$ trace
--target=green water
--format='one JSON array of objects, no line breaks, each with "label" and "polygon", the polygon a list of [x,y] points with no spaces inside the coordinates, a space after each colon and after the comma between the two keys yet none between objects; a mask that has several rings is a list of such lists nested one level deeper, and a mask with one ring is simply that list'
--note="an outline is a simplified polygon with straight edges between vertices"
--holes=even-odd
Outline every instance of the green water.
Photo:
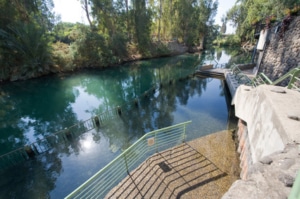
[{"label": "green water", "polygon": [[[72,74],[63,74],[45,77],[28,81],[11,83],[2,85],[0,91],[0,154],[3,154],[43,138],[67,127],[118,106],[122,107],[122,116],[114,118],[106,125],[97,131],[93,130],[82,135],[68,144],[60,144],[43,154],[29,161],[1,173],[0,184],[0,198],[62,198],[72,191],[108,163],[142,135],[150,131],[189,120],[194,121],[188,128],[188,140],[222,130],[227,129],[228,119],[228,106],[226,102],[226,91],[221,80],[215,79],[202,79],[188,76],[194,72],[195,66],[209,61],[204,55],[193,54],[195,55],[183,55],[175,57],[133,62],[122,66],[100,71],[91,69],[77,72]],[[223,59],[229,59],[229,56],[224,53]],[[138,100],[138,107],[133,104],[134,100]]]}]

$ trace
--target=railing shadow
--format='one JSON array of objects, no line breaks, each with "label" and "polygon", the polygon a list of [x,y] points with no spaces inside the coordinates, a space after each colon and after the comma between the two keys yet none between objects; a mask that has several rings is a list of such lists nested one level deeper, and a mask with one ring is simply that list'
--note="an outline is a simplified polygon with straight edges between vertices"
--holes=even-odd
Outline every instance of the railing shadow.
[{"label": "railing shadow", "polygon": [[[186,143],[181,145],[156,154],[147,159],[147,160],[136,169],[126,178],[108,193],[105,198],[180,198],[184,195],[194,191],[197,197],[201,191],[201,187],[213,185],[215,192],[217,186],[212,183],[227,176],[228,174],[224,172],[205,156]],[[219,186],[221,190],[223,186]]]}]

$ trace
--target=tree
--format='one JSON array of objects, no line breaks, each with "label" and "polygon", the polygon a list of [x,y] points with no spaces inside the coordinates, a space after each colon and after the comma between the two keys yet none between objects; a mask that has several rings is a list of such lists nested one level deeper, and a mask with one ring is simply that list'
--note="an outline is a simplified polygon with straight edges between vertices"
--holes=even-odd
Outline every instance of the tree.
[{"label": "tree", "polygon": [[94,27],[90,18],[89,6],[88,1],[89,0],[81,0],[82,8],[85,12],[86,14],[87,19],[92,30]]},{"label": "tree", "polygon": [[188,46],[192,46],[203,43],[205,35],[206,35],[208,26],[212,26],[218,5],[218,1],[208,0],[176,0],[172,1],[168,1],[168,6],[162,7],[168,11],[162,13],[171,13],[165,16],[169,18],[161,21],[165,21],[169,20],[171,23],[170,27],[171,31],[171,36],[177,38],[182,41]]},{"label": "tree", "polygon": [[0,46],[2,50],[2,60],[6,65],[8,67],[12,77],[12,80],[21,79],[26,79],[38,76],[49,70],[49,66],[51,65],[51,49],[49,45],[49,37],[45,33],[44,29],[35,25],[31,23],[19,23],[12,26],[8,26],[8,31],[0,30],[0,36],[1,40]]},{"label": "tree", "polygon": [[[56,17],[52,12],[53,0],[37,0],[33,1],[15,0],[0,0],[0,27],[1,31],[0,46],[1,79],[7,78],[13,74],[27,78],[45,73],[52,70],[57,71],[57,65],[68,62],[75,62],[70,64],[78,67],[78,63],[87,66],[114,64],[130,59],[129,54],[133,55],[138,54],[146,58],[167,53],[165,42],[172,39],[184,43],[190,47],[203,44],[207,36],[214,36],[207,32],[212,29],[218,2],[217,0],[106,0],[80,0],[83,9],[89,23],[89,28],[84,25],[60,23],[55,22]],[[52,41],[58,42],[54,49],[59,49],[61,56],[57,52],[53,53],[50,45]],[[150,40],[153,36],[157,37],[157,41]],[[85,51],[82,46],[86,47],[89,51]],[[37,54],[37,48],[41,53]],[[65,57],[67,61],[61,61]],[[70,55],[79,55],[73,57]],[[55,65],[55,69],[51,67]]]},{"label": "tree", "polygon": [[264,23],[267,18],[271,16],[275,16],[279,21],[287,13],[284,13],[286,9],[291,8],[299,4],[299,0],[241,0],[237,0],[235,5],[228,11],[227,15],[227,19],[232,22],[237,29],[236,33],[240,37],[241,41],[252,40],[253,38],[253,32],[254,30],[253,25],[260,21]]},{"label": "tree", "polygon": [[2,0],[0,4],[0,12],[1,10],[0,18],[2,19],[0,25],[0,50],[1,54],[0,59],[2,75],[1,79],[6,79],[12,75],[12,79],[25,79],[40,75],[49,70],[49,65],[51,65],[51,48],[49,44],[50,40],[48,33],[53,27],[54,16],[51,11],[53,4],[52,0],[42,0],[30,1],[14,0],[10,1],[6,0]]},{"label": "tree", "polygon": [[132,1],[133,5],[133,10],[135,29],[135,37],[136,41],[138,44],[138,48],[140,52],[144,55],[148,55],[150,48],[150,40],[151,20],[151,11],[146,8],[146,1],[144,0],[134,0]]},{"label": "tree", "polygon": [[222,24],[220,32],[223,34],[227,33],[226,32],[226,26],[227,20],[225,16],[223,15],[221,19]]}]

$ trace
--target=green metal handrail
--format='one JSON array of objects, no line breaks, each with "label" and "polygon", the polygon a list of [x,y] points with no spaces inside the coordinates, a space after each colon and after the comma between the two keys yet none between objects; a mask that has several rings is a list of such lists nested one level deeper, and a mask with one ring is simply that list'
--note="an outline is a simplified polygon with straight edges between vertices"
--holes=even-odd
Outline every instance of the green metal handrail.
[{"label": "green metal handrail", "polygon": [[233,64],[230,70],[232,74],[235,78],[239,84],[252,85],[250,86],[256,87],[262,84],[272,85],[276,85],[285,80],[289,78],[290,78],[290,80],[287,87],[289,89],[294,89],[300,91],[300,77],[299,79],[300,73],[300,66],[291,70],[287,73],[278,79],[273,82],[263,73],[258,74],[256,77],[251,80],[250,79],[246,74],[245,75],[236,64]]},{"label": "green metal handrail", "polygon": [[252,86],[256,87],[262,84],[266,84],[271,85],[273,82],[263,73],[261,73],[257,75],[251,82]]},{"label": "green metal handrail", "polygon": [[230,70],[232,74],[238,83],[241,84],[249,85],[251,84],[251,80],[250,79],[247,75],[243,73],[241,69],[240,69],[238,65],[234,64],[230,67]]},{"label": "green metal handrail", "polygon": [[[254,87],[258,86],[262,84],[276,85],[285,80],[289,78],[290,78],[290,80],[287,87],[289,89],[294,89],[300,91],[300,77],[299,79],[300,73],[300,66],[298,66],[298,67],[291,70],[287,73],[278,79],[272,82],[264,73],[260,73],[258,76],[253,79],[251,83]],[[298,82],[298,84],[295,83]]]},{"label": "green metal handrail", "polygon": [[184,142],[186,135],[186,125],[192,122],[190,120],[186,122],[182,123],[150,132],[146,134],[137,141],[127,149],[111,162],[67,196],[65,197],[66,199],[73,198],[104,198],[109,191],[114,187],[132,171],[139,165],[149,157],[155,153],[162,151],[175,146]]},{"label": "green metal handrail", "polygon": [[[300,65],[299,67],[292,70],[291,79],[288,85],[288,89],[298,89],[296,90],[300,91],[299,85],[300,87],[300,77],[299,79],[300,73]],[[299,84],[297,85],[296,86],[295,82],[298,82]]]},{"label": "green metal handrail", "polygon": [[300,197],[300,173],[298,170],[298,174],[294,183],[291,191],[289,195],[288,199],[299,199]]},{"label": "green metal handrail", "polygon": [[295,68],[291,70],[287,73],[275,81],[274,80],[273,85],[275,85],[290,77],[293,79],[293,77],[295,77],[298,73],[299,75],[300,67],[296,68]]}]

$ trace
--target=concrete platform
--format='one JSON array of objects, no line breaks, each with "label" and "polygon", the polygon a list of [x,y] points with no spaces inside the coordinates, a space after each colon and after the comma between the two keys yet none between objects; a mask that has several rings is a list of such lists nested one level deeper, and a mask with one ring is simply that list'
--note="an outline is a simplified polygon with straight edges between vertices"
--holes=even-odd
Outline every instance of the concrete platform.
[{"label": "concrete platform", "polygon": [[276,152],[283,150],[287,144],[294,143],[300,143],[300,108],[299,104],[300,100],[300,94],[298,91],[292,90],[282,87],[267,85],[261,85],[255,88],[248,87],[243,85],[239,87],[234,100],[236,117],[238,117],[247,123],[248,131],[248,135],[247,139],[249,139],[252,159],[253,164],[257,162],[264,157]]},{"label": "concrete platform", "polygon": [[227,191],[233,182],[238,179],[239,173],[239,162],[232,136],[232,132],[226,131],[222,131],[181,145],[154,155],[148,159],[118,185],[107,194],[106,198],[186,198],[190,199],[207,198],[221,198],[223,194]]}]

